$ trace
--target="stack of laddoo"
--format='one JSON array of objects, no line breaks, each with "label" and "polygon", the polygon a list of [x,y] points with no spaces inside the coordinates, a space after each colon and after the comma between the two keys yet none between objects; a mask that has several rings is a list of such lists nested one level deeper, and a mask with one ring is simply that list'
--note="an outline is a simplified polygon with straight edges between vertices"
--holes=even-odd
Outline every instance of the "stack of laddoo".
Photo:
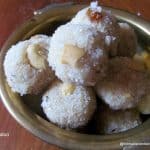
[{"label": "stack of laddoo", "polygon": [[41,106],[47,118],[53,123],[62,128],[69,129],[77,129],[81,127],[85,127],[92,120],[96,125],[96,132],[99,134],[109,134],[121,132],[135,127],[141,124],[142,120],[140,114],[150,114],[150,97],[149,93],[150,87],[150,77],[149,73],[150,67],[150,55],[146,52],[137,53],[138,46],[137,37],[133,29],[128,23],[118,22],[111,12],[106,10],[99,6],[97,2],[92,2],[90,6],[79,11],[70,22],[67,23],[58,27],[51,37],[46,35],[41,34],[33,36],[28,40],[19,42],[8,50],[4,62],[4,69],[7,81],[13,92],[17,92],[22,96],[28,94],[32,95],[37,94],[42,95]]}]

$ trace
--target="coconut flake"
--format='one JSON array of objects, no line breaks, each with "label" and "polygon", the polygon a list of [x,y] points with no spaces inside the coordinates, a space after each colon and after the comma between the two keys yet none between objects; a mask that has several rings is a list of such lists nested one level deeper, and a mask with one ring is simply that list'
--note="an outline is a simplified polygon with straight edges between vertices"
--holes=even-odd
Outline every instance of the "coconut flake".
[{"label": "coconut flake", "polygon": [[90,7],[91,10],[97,12],[101,12],[102,10],[103,9],[99,6],[98,5],[98,1],[94,1],[96,2],[91,2]]},{"label": "coconut flake", "polygon": [[130,29],[130,28],[129,24],[125,23],[119,23],[119,26],[124,29]]}]

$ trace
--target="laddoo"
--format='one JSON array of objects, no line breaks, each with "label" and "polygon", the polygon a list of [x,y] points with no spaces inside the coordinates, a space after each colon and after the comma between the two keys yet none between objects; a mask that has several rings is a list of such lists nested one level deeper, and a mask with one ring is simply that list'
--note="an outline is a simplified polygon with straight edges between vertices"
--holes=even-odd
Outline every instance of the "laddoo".
[{"label": "laddoo", "polygon": [[96,91],[99,97],[114,110],[131,108],[136,106],[143,96],[147,95],[149,91],[150,84],[150,80],[148,75],[143,65],[144,64],[139,63],[136,61],[130,58],[123,57],[120,57],[112,59],[109,62],[109,70],[107,75],[105,79],[98,82],[96,86]]},{"label": "laddoo", "polygon": [[42,97],[42,102],[41,106],[42,106],[44,112],[49,120],[54,123],[63,128],[74,129],[72,128],[77,128],[81,126],[83,126],[88,123],[88,122],[91,118],[96,108],[96,101],[95,96],[91,88],[73,84],[71,83],[64,83],[60,81],[56,80],[52,84]]},{"label": "laddoo", "polygon": [[31,94],[38,94],[55,78],[54,73],[50,67],[48,65],[47,59],[48,49],[50,45],[50,37],[43,35],[37,35],[28,40],[19,42],[11,47],[8,51],[5,57],[4,64],[4,69],[7,81],[12,90],[13,91],[19,93],[20,95]]},{"label": "laddoo", "polygon": [[85,25],[83,25],[69,24],[71,23],[60,26],[53,35],[51,40],[51,44],[48,56],[49,65],[52,66],[52,67],[55,72],[57,77],[61,80],[65,82],[69,82],[78,84],[79,85],[90,86],[94,86],[99,79],[104,77],[107,69],[107,61],[108,59],[107,52],[105,51],[103,39],[103,34],[97,31],[93,28],[89,26]]}]

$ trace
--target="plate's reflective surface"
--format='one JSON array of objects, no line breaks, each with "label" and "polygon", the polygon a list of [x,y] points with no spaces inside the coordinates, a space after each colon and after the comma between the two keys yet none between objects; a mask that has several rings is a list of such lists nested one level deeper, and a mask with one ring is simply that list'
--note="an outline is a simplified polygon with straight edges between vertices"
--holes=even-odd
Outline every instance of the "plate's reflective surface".
[{"label": "plate's reflective surface", "polygon": [[[41,110],[40,105],[40,97],[32,97],[28,95],[23,97],[13,93],[8,86],[6,82],[3,70],[3,60],[8,48],[13,44],[14,44],[18,41],[26,39],[35,34],[41,33],[51,35],[56,28],[61,24],[63,24],[67,21],[79,10],[86,6],[76,5],[68,5],[66,6],[56,6],[51,8],[44,13],[40,15],[34,17],[19,28],[8,40],[3,47],[1,51],[0,62],[0,89],[1,97],[4,103],[8,110],[17,121],[22,125],[29,130],[34,134],[44,140],[50,143],[56,144],[67,149],[87,149],[85,150],[92,149],[113,149],[120,148],[120,142],[136,142],[147,139],[150,135],[150,120],[148,120],[140,126],[138,127],[123,133],[111,135],[91,135],[81,134],[61,129],[54,125],[48,122],[42,118],[44,116]],[[119,19],[117,20],[125,21],[131,24],[134,28],[138,36],[139,42],[143,49],[148,49],[150,41],[150,24],[140,19],[135,16],[122,11],[118,10],[111,9],[112,13]]]}]

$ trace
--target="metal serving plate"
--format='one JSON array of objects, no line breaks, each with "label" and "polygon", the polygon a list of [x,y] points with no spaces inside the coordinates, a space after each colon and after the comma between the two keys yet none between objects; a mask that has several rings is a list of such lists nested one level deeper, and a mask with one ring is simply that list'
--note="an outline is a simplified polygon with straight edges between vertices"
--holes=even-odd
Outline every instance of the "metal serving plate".
[{"label": "metal serving plate", "polygon": [[[122,133],[110,135],[94,135],[82,134],[71,131],[64,130],[50,123],[44,119],[42,112],[41,114],[40,102],[40,98],[36,96],[32,97],[28,95],[21,98],[18,94],[13,93],[7,84],[4,74],[3,65],[4,57],[8,49],[14,44],[21,40],[27,39],[35,34],[41,33],[51,35],[57,27],[61,24],[63,24],[74,16],[76,12],[87,6],[85,5],[79,5],[65,4],[59,5],[51,6],[45,9],[44,8],[44,13],[40,11],[36,12],[35,16],[20,27],[12,34],[6,42],[1,50],[0,57],[0,92],[1,98],[5,106],[12,116],[25,128],[31,132],[35,135],[47,142],[57,145],[66,149],[87,150],[110,149],[121,149],[120,142],[135,142],[142,141],[146,139],[150,136],[150,119],[146,121],[140,126]],[[139,42],[143,48],[148,50],[148,47],[150,43],[150,24],[134,15],[123,11],[105,7],[103,9],[110,10],[119,20],[127,22],[133,26],[138,36]]]}]

